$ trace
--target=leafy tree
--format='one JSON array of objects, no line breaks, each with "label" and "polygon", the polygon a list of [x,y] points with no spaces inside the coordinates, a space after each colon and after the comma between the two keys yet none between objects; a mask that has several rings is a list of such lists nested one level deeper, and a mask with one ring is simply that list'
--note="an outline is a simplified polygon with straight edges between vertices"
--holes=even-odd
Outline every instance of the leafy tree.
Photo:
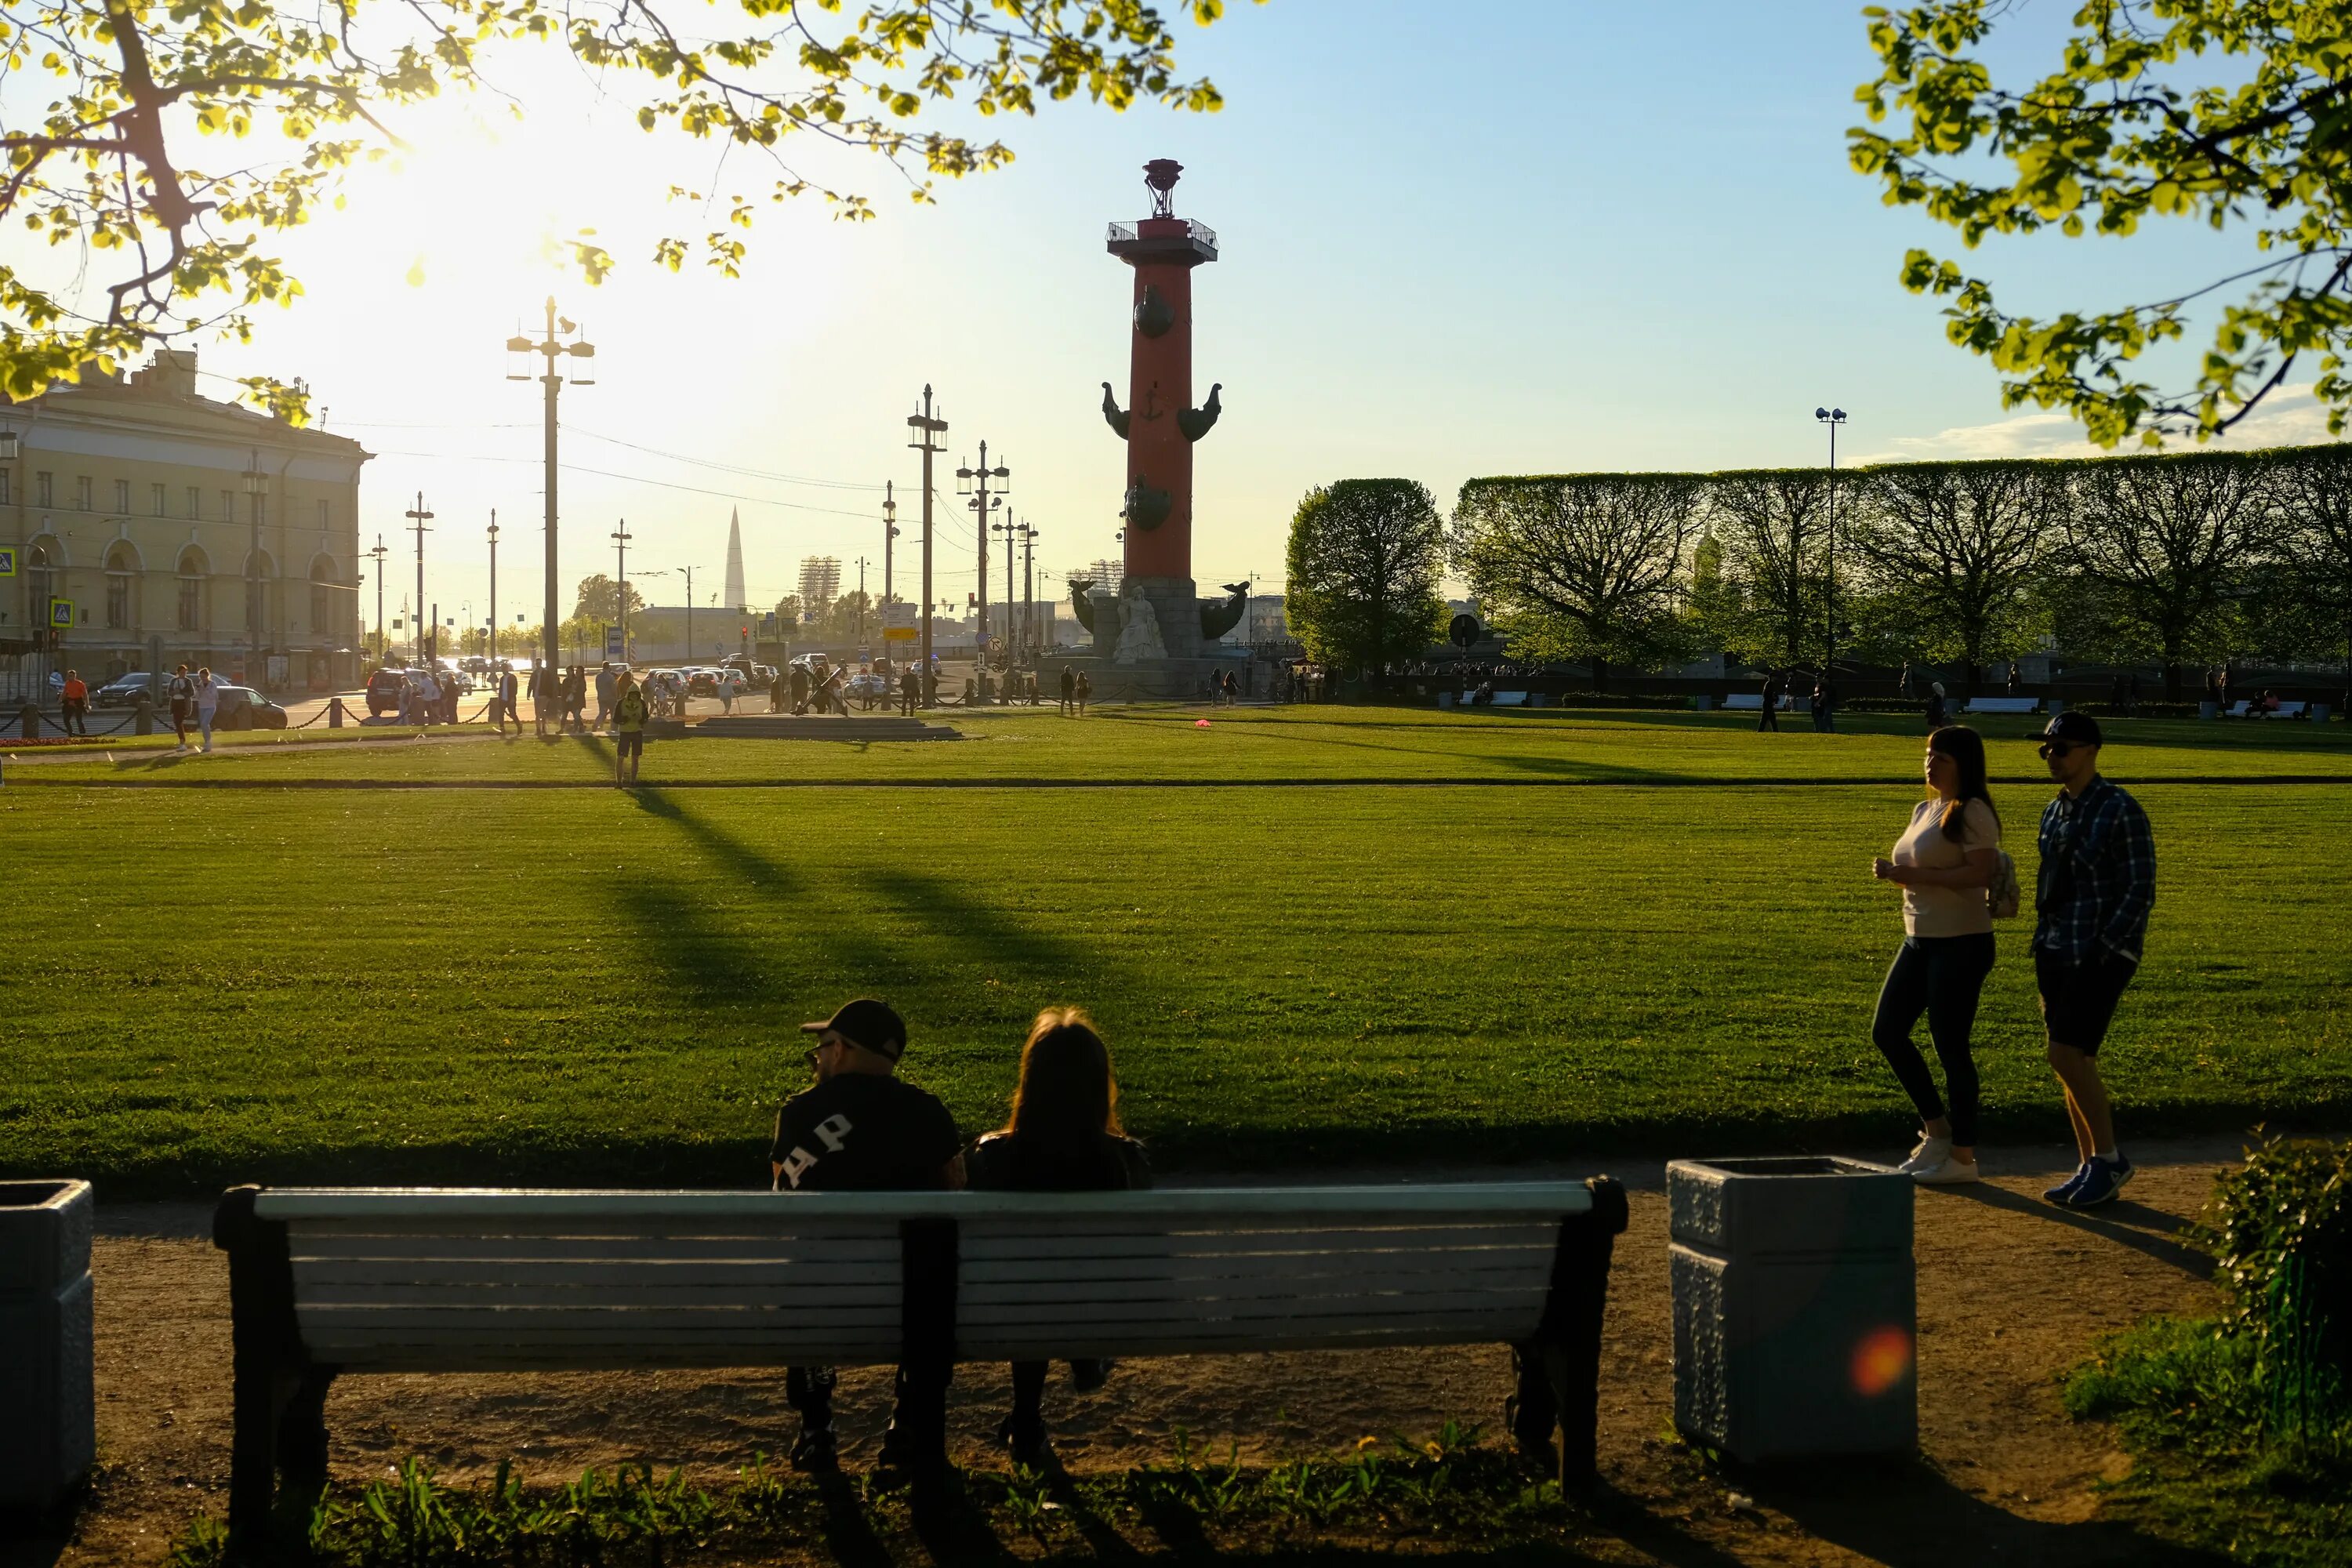
[{"label": "leafy tree", "polygon": [[1830,562],[1830,477],[1824,469],[1731,470],[1709,478],[1706,521],[1722,546],[1724,575],[1736,590],[1737,598],[1727,605],[1729,619],[1716,628],[1727,649],[1751,663],[1779,663],[1792,667],[1804,662],[1804,645],[1823,628]]},{"label": "leafy tree", "polygon": [[2289,570],[2286,595],[2299,608],[2305,626],[2301,652],[2344,660],[2347,689],[2352,689],[2352,447],[2331,445],[2278,451],[2268,455],[2282,521],[2282,552]]},{"label": "leafy tree", "polygon": [[2246,574],[2261,564],[2279,536],[2270,463],[2244,454],[2209,453],[2109,459],[2081,465],[2075,471],[2075,503],[2067,513],[2066,562],[2071,574],[2091,588],[2122,628],[2137,631],[2164,664],[2167,700],[2181,700],[2181,668],[2189,659],[2231,653],[2231,613],[2246,588]]},{"label": "leafy tree", "polygon": [[[2138,431],[2150,445],[2168,433],[2217,434],[2241,422],[2307,355],[2316,358],[2316,389],[2340,434],[2352,396],[2342,359],[2352,336],[2352,78],[2347,78],[2347,16],[2340,0],[2084,0],[2047,75],[2021,85],[1999,86],[1984,56],[1996,27],[2017,9],[1994,0],[1929,0],[1911,6],[1864,11],[1882,73],[1856,91],[1874,125],[1896,113],[1895,128],[1849,132],[1853,166],[1881,180],[1889,205],[1916,205],[1974,247],[1988,234],[2132,235],[2146,217],[2195,221],[2243,242],[2244,267],[2168,298],[2033,318],[2003,311],[1990,283],[1921,248],[1906,255],[1901,277],[1909,289],[1946,298],[1949,338],[1990,361],[2002,377],[2003,405],[2063,408],[2108,447]],[[2149,346],[2183,337],[2196,302],[2235,285],[2244,292],[2224,303],[2193,384],[2167,390],[2136,374],[2133,362]]]},{"label": "leafy tree", "polygon": [[[583,579],[579,584],[574,611],[571,618],[583,623],[599,622],[612,624],[619,619],[621,601],[619,587],[612,577],[600,573]],[[645,600],[634,581],[625,585],[627,609],[633,613],[646,607]]]},{"label": "leafy tree", "polygon": [[1696,474],[1603,474],[1473,479],[1461,487],[1453,520],[1453,563],[1509,635],[1515,650],[1535,658],[1590,661],[1596,689],[1605,690],[1609,664],[1654,660],[1684,647],[1685,627],[1675,614],[1678,584],[1702,515],[1705,479]]},{"label": "leafy tree", "polygon": [[[290,300],[302,287],[269,248],[275,235],[333,213],[346,173],[398,147],[400,110],[450,89],[476,89],[499,52],[532,46],[568,50],[607,92],[634,99],[641,129],[733,144],[769,160],[767,200],[816,193],[849,219],[873,216],[868,197],[822,182],[786,157],[796,149],[853,150],[886,158],[919,203],[932,199],[934,179],[999,169],[1013,157],[1008,146],[917,125],[927,105],[951,99],[988,118],[1081,95],[1118,110],[1146,97],[1177,110],[1213,111],[1222,101],[1211,82],[1179,79],[1170,25],[1146,0],[739,0],[705,9],[661,0],[582,0],[556,8],[538,0],[342,0],[333,7],[142,0],[34,0],[0,16],[9,79],[0,133],[8,158],[0,216],[74,252],[47,283],[0,266],[0,392],[25,398],[93,362],[110,367],[193,331],[249,336],[254,306]],[[708,265],[737,276],[759,197],[712,192],[729,220],[713,233],[660,238],[652,258],[676,270],[697,249]],[[215,149],[268,126],[300,152],[215,165]],[[303,389],[255,377],[250,395],[289,418],[308,412]],[[615,265],[585,227],[570,249],[592,283]],[[83,265],[107,303],[101,316],[76,313]],[[1215,21],[1224,0],[1179,0],[1199,24]]]},{"label": "leafy tree", "polygon": [[1901,627],[1906,654],[1961,663],[1972,696],[1987,658],[2016,655],[2040,629],[2030,590],[2045,553],[2062,539],[2068,508],[2067,468],[2063,465],[2024,461],[1892,464],[1859,470],[1849,490],[1844,546],[1885,602],[1875,621]]},{"label": "leafy tree", "polygon": [[1426,487],[1409,479],[1350,479],[1308,491],[1294,515],[1287,549],[1286,621],[1310,658],[1339,668],[1370,670],[1418,655],[1441,636],[1446,608],[1437,591],[1446,545],[1444,522]]}]

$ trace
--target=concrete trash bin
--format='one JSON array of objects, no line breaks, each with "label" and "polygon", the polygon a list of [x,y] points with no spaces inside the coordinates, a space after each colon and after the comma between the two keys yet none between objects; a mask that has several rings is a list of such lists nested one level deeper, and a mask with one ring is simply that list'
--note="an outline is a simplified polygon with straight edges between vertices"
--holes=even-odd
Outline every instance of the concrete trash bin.
[{"label": "concrete trash bin", "polygon": [[89,1268],[94,1212],[90,1185],[80,1180],[0,1182],[0,1512],[42,1512],[55,1505],[79,1481],[94,1459],[93,1295]]},{"label": "concrete trash bin", "polygon": [[1809,1156],[1674,1162],[1668,1167],[1675,1423],[1683,1435],[1747,1463],[1829,1455],[1908,1455],[1916,1449],[1916,1286],[1913,1258],[1913,1182],[1893,1169],[1843,1158]]}]

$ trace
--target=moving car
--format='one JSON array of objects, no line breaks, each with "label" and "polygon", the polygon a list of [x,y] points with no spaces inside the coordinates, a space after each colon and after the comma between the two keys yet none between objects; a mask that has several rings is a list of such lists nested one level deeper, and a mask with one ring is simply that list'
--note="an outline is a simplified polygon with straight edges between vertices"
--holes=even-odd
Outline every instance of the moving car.
[{"label": "moving car", "polygon": [[286,710],[251,688],[230,685],[218,686],[219,701],[215,720],[215,729],[242,730],[261,729],[283,730],[288,727],[289,717]]},{"label": "moving car", "polygon": [[411,677],[406,669],[385,667],[371,672],[367,679],[365,689],[369,714],[374,716],[399,710],[403,688]]}]

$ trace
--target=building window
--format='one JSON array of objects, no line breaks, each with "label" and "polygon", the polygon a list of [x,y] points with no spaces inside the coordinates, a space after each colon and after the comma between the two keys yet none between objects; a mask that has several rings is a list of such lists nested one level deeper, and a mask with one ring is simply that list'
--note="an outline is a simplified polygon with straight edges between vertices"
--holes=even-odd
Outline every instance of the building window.
[{"label": "building window", "polygon": [[180,631],[199,631],[205,629],[205,575],[206,562],[200,552],[192,549],[184,552],[180,559],[177,590],[176,624]]},{"label": "building window", "polygon": [[151,485],[151,511],[153,516],[162,517],[167,515],[167,490],[165,485],[160,482]]},{"label": "building window", "polygon": [[114,510],[119,515],[128,516],[131,510],[131,481],[119,479],[114,481]]},{"label": "building window", "polygon": [[106,625],[110,629],[126,629],[134,626],[132,606],[137,559],[128,545],[117,543],[109,552],[106,563],[107,578]]},{"label": "building window", "polygon": [[78,510],[87,511],[92,509],[93,501],[93,481],[91,476],[82,475],[76,478],[75,506]]},{"label": "building window", "polygon": [[341,638],[340,624],[336,610],[336,591],[333,585],[333,572],[330,563],[322,557],[314,563],[311,571],[312,585],[310,591],[310,628],[315,637],[322,644]]},{"label": "building window", "polygon": [[322,534],[330,530],[331,526],[330,500],[321,498],[316,503],[318,526]]},{"label": "building window", "polygon": [[200,489],[196,486],[188,486],[185,490],[186,516],[191,520],[195,520],[201,517]]},{"label": "building window", "polygon": [[0,505],[9,504],[13,501],[11,482],[12,471],[5,468],[0,468]]},{"label": "building window", "polygon": [[36,544],[26,553],[28,608],[37,625],[46,626],[47,619],[47,605],[55,585],[47,547]]},{"label": "building window", "polygon": [[226,521],[234,521],[234,490],[224,489],[219,492],[221,500],[221,519]]},{"label": "building window", "polygon": [[44,509],[53,505],[53,474],[44,471],[36,474],[37,504]]}]

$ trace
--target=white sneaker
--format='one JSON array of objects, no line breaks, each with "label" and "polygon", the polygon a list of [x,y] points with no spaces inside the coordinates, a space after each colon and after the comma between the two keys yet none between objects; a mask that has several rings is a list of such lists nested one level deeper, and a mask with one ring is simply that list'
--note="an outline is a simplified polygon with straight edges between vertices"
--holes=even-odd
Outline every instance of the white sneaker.
[{"label": "white sneaker", "polygon": [[1948,1155],[1934,1166],[1912,1171],[1912,1178],[1916,1184],[1927,1186],[1956,1185],[1974,1184],[1982,1180],[1978,1163],[1973,1161],[1962,1161]]},{"label": "white sneaker", "polygon": [[1946,1163],[1953,1146],[1951,1138],[1924,1135],[1908,1157],[1896,1169],[1903,1173],[1914,1174],[1935,1168]]}]

